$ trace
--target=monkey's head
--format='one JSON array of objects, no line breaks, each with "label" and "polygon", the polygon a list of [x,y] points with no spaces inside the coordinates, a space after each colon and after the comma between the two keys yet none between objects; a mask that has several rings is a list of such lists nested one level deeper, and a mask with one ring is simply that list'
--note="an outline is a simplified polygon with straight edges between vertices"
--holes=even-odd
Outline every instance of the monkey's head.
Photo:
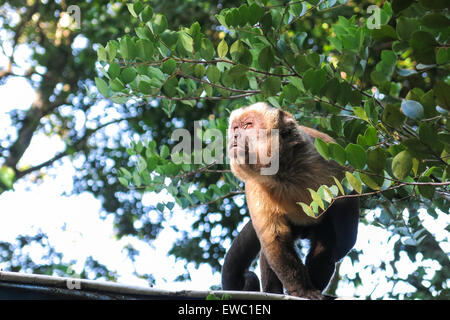
[{"label": "monkey's head", "polygon": [[274,108],[263,102],[259,102],[252,105],[235,110],[231,114],[229,119],[228,138],[227,149],[232,171],[239,179],[244,180],[251,177],[275,175],[278,171],[281,151],[287,147],[290,141],[298,141],[298,137],[292,138],[296,135],[297,124],[293,116],[289,113],[279,109]]}]

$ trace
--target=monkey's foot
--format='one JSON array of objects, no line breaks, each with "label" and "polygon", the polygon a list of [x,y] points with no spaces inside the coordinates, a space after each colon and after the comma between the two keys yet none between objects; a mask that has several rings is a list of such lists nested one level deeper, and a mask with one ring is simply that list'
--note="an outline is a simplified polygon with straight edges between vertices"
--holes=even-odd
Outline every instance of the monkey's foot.
[{"label": "monkey's foot", "polygon": [[297,290],[295,291],[289,292],[289,296],[290,295],[296,296],[312,300],[326,300],[327,298],[318,290]]}]

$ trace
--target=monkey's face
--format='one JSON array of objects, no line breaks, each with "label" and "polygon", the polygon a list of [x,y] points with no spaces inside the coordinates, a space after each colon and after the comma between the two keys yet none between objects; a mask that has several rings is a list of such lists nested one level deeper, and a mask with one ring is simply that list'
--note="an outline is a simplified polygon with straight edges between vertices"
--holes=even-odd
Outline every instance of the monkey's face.
[{"label": "monkey's face", "polygon": [[278,169],[277,165],[275,171],[264,173],[263,169],[272,168],[272,163],[279,160],[274,158],[273,155],[279,156],[274,147],[278,144],[278,135],[274,136],[278,130],[271,127],[271,122],[266,113],[253,106],[237,110],[230,115],[230,120],[228,134],[228,153],[231,163],[231,167],[234,173],[241,178],[246,179],[242,176],[250,174],[260,174],[264,175],[275,174]]},{"label": "monkey's face", "polygon": [[[249,159],[257,155],[257,150],[258,142],[265,128],[261,117],[253,112],[243,113],[242,116],[233,120],[231,124],[228,148],[229,148],[230,155],[233,159],[244,160],[248,164],[256,164],[256,159]],[[252,162],[248,161],[252,160]]]}]

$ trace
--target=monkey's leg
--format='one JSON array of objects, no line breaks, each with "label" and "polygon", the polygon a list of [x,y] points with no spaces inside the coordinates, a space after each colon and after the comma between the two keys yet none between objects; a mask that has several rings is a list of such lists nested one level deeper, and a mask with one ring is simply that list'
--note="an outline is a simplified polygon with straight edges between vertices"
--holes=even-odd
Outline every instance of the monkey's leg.
[{"label": "monkey's leg", "polygon": [[324,296],[312,286],[307,269],[298,256],[294,248],[294,242],[289,232],[282,233],[270,234],[268,230],[266,231],[260,239],[263,248],[263,252],[270,266],[282,283],[287,292],[291,295],[313,299],[324,299]]},{"label": "monkey's leg", "polygon": [[335,260],[337,261],[343,258],[353,247],[356,241],[360,210],[359,207],[359,198],[348,198],[346,199],[342,199],[336,202],[332,209],[329,219],[331,219],[336,241],[336,245],[334,251]]},{"label": "monkey's leg", "polygon": [[261,278],[262,288],[263,292],[266,292],[283,294],[283,286],[281,282],[278,278],[274,271],[271,268],[263,252],[261,252],[260,259]]},{"label": "monkey's leg", "polygon": [[258,277],[252,272],[248,271],[248,268],[257,255],[260,250],[260,243],[254,229],[251,221],[249,221],[234,240],[228,252],[227,252],[222,270],[222,286],[223,290],[256,291],[260,291],[260,286]]},{"label": "monkey's leg", "polygon": [[327,286],[335,270],[335,262],[334,253],[335,239],[331,224],[326,224],[321,225],[314,229],[314,235],[311,241],[311,246],[305,262],[312,283],[315,288],[321,291]]},{"label": "monkey's leg", "polygon": [[350,198],[336,203],[328,209],[322,221],[314,230],[311,242],[311,248],[306,258],[306,265],[312,282],[315,288],[322,290],[326,287],[335,270],[335,263],[344,257],[353,246],[356,240],[357,229],[359,217],[359,203],[357,198],[352,199]]}]

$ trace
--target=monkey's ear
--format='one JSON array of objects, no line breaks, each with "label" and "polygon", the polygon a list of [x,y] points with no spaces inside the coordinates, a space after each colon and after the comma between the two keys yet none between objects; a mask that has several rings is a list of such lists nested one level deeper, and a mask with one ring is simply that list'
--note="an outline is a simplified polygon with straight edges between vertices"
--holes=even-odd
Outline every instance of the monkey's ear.
[{"label": "monkey's ear", "polygon": [[279,109],[278,118],[278,127],[280,131],[281,137],[285,137],[291,134],[296,127],[297,123],[293,115],[288,112]]}]

